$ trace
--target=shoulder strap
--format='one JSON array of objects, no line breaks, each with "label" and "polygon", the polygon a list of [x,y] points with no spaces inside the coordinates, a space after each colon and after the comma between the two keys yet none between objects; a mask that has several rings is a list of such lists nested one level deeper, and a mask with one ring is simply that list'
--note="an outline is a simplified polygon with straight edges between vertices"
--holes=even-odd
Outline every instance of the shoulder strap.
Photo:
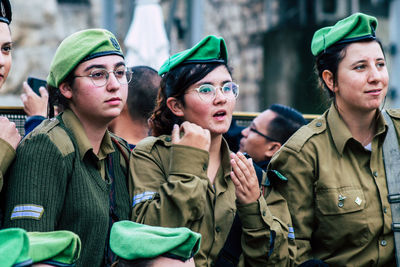
[{"label": "shoulder strap", "polygon": [[383,144],[383,154],[386,176],[388,191],[388,200],[390,204],[392,216],[392,229],[394,233],[397,266],[399,266],[400,260],[400,184],[399,180],[400,174],[400,153],[398,140],[393,122],[386,110],[383,110],[382,113],[388,126],[387,134],[385,140]]},{"label": "shoulder strap", "polygon": [[117,147],[124,159],[124,161],[122,165],[125,165],[126,169],[126,181],[128,189],[130,196],[131,201],[133,197],[131,194],[133,193],[133,183],[130,178],[129,175],[130,174],[129,169],[129,149],[123,146],[116,138],[112,137],[111,138],[112,142],[115,144],[116,144]]}]

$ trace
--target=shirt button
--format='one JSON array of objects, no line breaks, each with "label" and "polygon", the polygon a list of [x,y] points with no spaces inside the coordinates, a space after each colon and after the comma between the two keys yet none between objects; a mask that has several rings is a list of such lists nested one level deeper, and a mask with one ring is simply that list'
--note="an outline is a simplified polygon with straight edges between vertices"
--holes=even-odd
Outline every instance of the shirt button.
[{"label": "shirt button", "polygon": [[385,240],[383,240],[379,243],[383,246],[386,246],[387,245],[387,241]]},{"label": "shirt button", "polygon": [[208,166],[208,164],[206,162],[203,166],[203,170],[206,171]]},{"label": "shirt button", "polygon": [[264,216],[266,216],[266,211],[263,211],[262,214]]},{"label": "shirt button", "polygon": [[321,127],[322,125],[322,123],[321,122],[317,122],[316,125],[317,127]]},{"label": "shirt button", "polygon": [[221,230],[221,229],[218,225],[215,229],[218,234]]},{"label": "shirt button", "polygon": [[386,215],[387,211],[387,208],[385,207],[384,206],[383,211]]},{"label": "shirt button", "polygon": [[373,172],[373,176],[378,177],[378,173],[379,172],[375,171]]},{"label": "shirt button", "polygon": [[167,137],[164,139],[168,142],[172,141],[171,140],[171,137]]}]

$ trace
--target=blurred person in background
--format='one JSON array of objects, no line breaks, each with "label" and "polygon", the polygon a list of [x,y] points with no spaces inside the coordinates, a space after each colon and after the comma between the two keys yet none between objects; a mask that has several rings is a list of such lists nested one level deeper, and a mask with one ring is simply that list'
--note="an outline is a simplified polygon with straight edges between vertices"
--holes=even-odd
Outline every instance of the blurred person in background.
[{"label": "blurred person in background", "polygon": [[136,66],[131,68],[132,74],[132,80],[129,84],[128,91],[128,96],[126,104],[120,115],[111,122],[109,126],[109,130],[118,136],[124,138],[129,143],[131,148],[132,148],[141,140],[149,135],[149,128],[148,121],[156,104],[157,94],[161,79],[156,70],[147,66]]},{"label": "blurred person in background", "polygon": [[24,93],[21,94],[20,97],[24,107],[24,110],[27,116],[27,118],[24,123],[25,135],[29,133],[37,126],[48,117],[48,100],[49,96],[46,87],[40,87],[39,89],[40,95],[36,94],[28,84],[24,81],[23,86]]},{"label": "blurred person in background", "polygon": [[302,114],[293,108],[279,104],[272,104],[269,108],[260,114],[252,121],[250,126],[242,130],[243,137],[240,141],[240,152],[246,152],[251,157],[258,166],[265,170],[271,158],[290,137],[294,133],[302,126],[307,123]]}]

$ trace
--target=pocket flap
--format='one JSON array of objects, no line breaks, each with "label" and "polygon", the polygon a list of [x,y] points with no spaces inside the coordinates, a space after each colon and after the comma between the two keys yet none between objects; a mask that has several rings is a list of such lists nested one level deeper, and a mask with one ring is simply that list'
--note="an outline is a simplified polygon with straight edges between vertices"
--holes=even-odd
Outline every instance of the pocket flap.
[{"label": "pocket flap", "polygon": [[335,188],[325,189],[317,192],[316,197],[316,203],[317,207],[323,215],[345,214],[347,213],[359,211],[364,209],[366,201],[362,189],[358,188],[350,187],[343,188]]}]

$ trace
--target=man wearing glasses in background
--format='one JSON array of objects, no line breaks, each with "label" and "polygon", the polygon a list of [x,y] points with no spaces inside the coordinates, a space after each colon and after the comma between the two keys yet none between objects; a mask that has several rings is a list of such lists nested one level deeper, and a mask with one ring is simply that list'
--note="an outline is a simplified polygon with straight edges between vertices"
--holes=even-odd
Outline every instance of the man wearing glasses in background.
[{"label": "man wearing glasses in background", "polygon": [[251,157],[258,166],[265,170],[271,158],[289,138],[289,137],[301,127],[307,123],[302,114],[293,108],[278,104],[272,104],[269,108],[264,111],[253,120],[249,127],[242,130],[243,137],[241,138],[239,151],[248,153],[247,154]]}]

